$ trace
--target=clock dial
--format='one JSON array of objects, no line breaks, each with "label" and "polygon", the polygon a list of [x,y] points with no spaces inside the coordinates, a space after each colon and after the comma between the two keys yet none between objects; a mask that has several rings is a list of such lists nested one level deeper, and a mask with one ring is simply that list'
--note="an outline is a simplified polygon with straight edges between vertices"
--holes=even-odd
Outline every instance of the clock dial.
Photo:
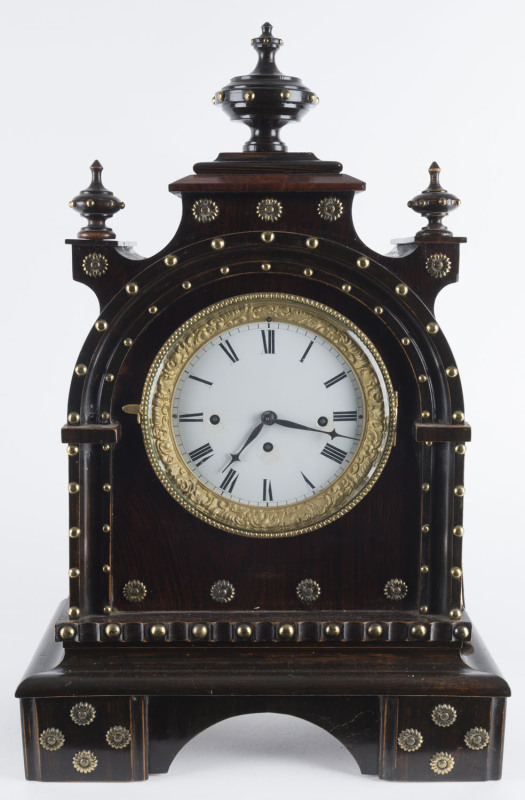
[{"label": "clock dial", "polygon": [[189,510],[219,528],[246,535],[263,536],[292,535],[323,526],[354,506],[377,480],[391,449],[394,432],[394,392],[382,361],[369,340],[351,322],[325,306],[302,298],[286,295],[259,294],[232,298],[203,310],[174,333],[155,358],[144,389],[142,423],[147,451],[156,473],[170,493]]},{"label": "clock dial", "polygon": [[362,390],[351,366],[339,350],[320,335],[298,325],[268,319],[239,326],[215,337],[197,351],[182,373],[175,388],[172,404],[172,424],[175,441],[182,458],[200,481],[219,494],[249,505],[276,506],[295,503],[318,494],[342,474],[355,455],[362,439],[365,410]]}]

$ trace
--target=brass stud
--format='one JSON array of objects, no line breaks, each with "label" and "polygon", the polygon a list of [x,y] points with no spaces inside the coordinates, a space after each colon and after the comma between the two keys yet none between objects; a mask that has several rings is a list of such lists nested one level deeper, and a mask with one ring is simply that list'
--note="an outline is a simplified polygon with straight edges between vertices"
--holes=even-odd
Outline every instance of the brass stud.
[{"label": "brass stud", "polygon": [[76,424],[80,422],[80,415],[76,412],[72,412],[68,414],[68,422],[72,424]]},{"label": "brass stud", "polygon": [[462,615],[461,610],[457,608],[453,608],[449,613],[449,616],[453,619],[460,619]]},{"label": "brass stud", "polygon": [[457,536],[459,538],[463,537],[464,533],[464,529],[463,526],[458,525],[453,528],[453,535]]},{"label": "brass stud", "polygon": [[153,624],[150,629],[150,636],[154,639],[162,639],[166,637],[167,633],[167,627],[163,624]]},{"label": "brass stud", "polygon": [[70,494],[76,494],[78,493],[80,489],[80,485],[78,483],[72,482],[68,484],[68,490]]},{"label": "brass stud", "polygon": [[72,762],[75,769],[81,773],[90,773],[94,771],[98,764],[98,760],[93,751],[83,750],[74,754]]},{"label": "brass stud", "polygon": [[178,262],[178,258],[175,255],[171,254],[164,258],[164,262],[166,266],[171,267],[172,267],[176,266]]},{"label": "brass stud", "polygon": [[311,237],[306,240],[306,246],[310,249],[315,249],[318,247],[319,243],[318,239],[314,237]]},{"label": "brass stud", "polygon": [[310,93],[308,96],[308,101],[313,104],[314,103],[319,103],[319,98],[314,93]]},{"label": "brass stud", "polygon": [[453,366],[450,366],[446,368],[446,374],[449,378],[453,378],[458,376],[458,372],[457,368]]},{"label": "brass stud", "polygon": [[224,579],[220,579],[212,584],[210,588],[210,596],[215,602],[223,604],[231,602],[234,599],[236,592],[234,585],[229,581]]},{"label": "brass stud", "polygon": [[464,455],[466,452],[466,447],[464,444],[460,444],[455,446],[455,453],[459,455]]},{"label": "brass stud", "polygon": [[414,752],[421,748],[423,741],[423,735],[416,729],[406,729],[401,731],[398,737],[397,741],[400,748],[401,749],[406,752]]},{"label": "brass stud", "polygon": [[225,241],[224,240],[220,238],[216,238],[211,241],[211,247],[216,250],[224,249],[225,245]]},{"label": "brass stud", "polygon": [[139,603],[143,601],[147,594],[147,587],[142,581],[135,579],[127,581],[122,590],[122,594],[127,601],[133,603]]},{"label": "brass stud", "polygon": [[271,264],[267,263],[263,263],[262,265],[261,263],[261,269],[264,271],[270,271],[271,269]]},{"label": "brass stud", "polygon": [[77,376],[84,376],[87,372],[87,366],[83,364],[77,364],[74,371]]},{"label": "brass stud", "polygon": [[124,347],[131,347],[132,343],[133,345],[133,340],[130,338],[128,337],[123,340]]},{"label": "brass stud", "polygon": [[126,727],[119,725],[114,725],[106,733],[106,740],[110,747],[114,749],[121,749],[125,748],[130,744],[131,738],[131,733]]},{"label": "brass stud", "polygon": [[281,99],[285,100],[289,100],[291,95],[290,91],[288,90],[284,90],[280,92]]},{"label": "brass stud", "polygon": [[67,641],[73,639],[76,634],[76,630],[73,626],[69,625],[64,625],[59,630],[59,636],[63,641]]},{"label": "brass stud", "polygon": [[452,577],[457,579],[461,577],[462,576],[462,572],[461,568],[457,567],[453,567],[450,571],[450,573]]},{"label": "brass stud", "polygon": [[425,534],[429,533],[430,531],[430,527],[428,524],[424,524],[421,529],[422,533]]},{"label": "brass stud", "polygon": [[270,243],[274,241],[275,237],[274,233],[269,231],[265,231],[261,233],[261,240],[266,243]]},{"label": "brass stud", "polygon": [[225,93],[222,91],[221,91],[217,93],[218,100],[221,102],[223,102],[225,97]]},{"label": "brass stud", "polygon": [[421,416],[422,419],[429,419],[431,415],[429,411],[422,411]]},{"label": "brass stud", "polygon": [[459,485],[454,488],[454,494],[458,497],[462,497],[465,495],[466,491],[464,487],[464,486]]},{"label": "brass stud", "polygon": [[426,375],[424,374],[422,374],[418,376],[418,381],[419,383],[423,383],[427,382],[428,379]]},{"label": "brass stud", "polygon": [[365,257],[361,257],[357,259],[356,263],[358,268],[363,269],[365,269],[369,267],[370,263],[369,259]]},{"label": "brass stud", "polygon": [[245,92],[244,97],[245,101],[248,102],[253,101],[255,98],[255,94],[253,91],[249,90],[250,91]]},{"label": "brass stud", "polygon": [[70,717],[75,724],[83,727],[92,723],[96,716],[96,710],[94,706],[87,702],[80,702],[73,705],[70,710]]},{"label": "brass stud", "polygon": [[306,268],[303,270],[303,274],[307,277],[311,277],[313,274],[313,269],[310,268]]},{"label": "brass stud", "polygon": [[182,284],[182,288],[185,290],[190,290],[192,285],[191,282],[186,280]]},{"label": "brass stud", "polygon": [[104,483],[102,489],[103,487],[103,491],[109,493],[111,490],[111,485],[108,483]]},{"label": "brass stud", "polygon": [[251,625],[247,624],[239,624],[236,629],[236,637],[242,640],[246,640],[251,638],[253,634],[253,630]]},{"label": "brass stud", "polygon": [[86,206],[89,208],[91,208],[95,206],[95,201],[92,199],[88,199],[86,202]]},{"label": "brass stud", "polygon": [[433,708],[431,714],[432,721],[439,727],[448,727],[454,724],[457,718],[457,711],[453,706],[446,704],[439,704]]},{"label": "brass stud", "polygon": [[453,757],[450,753],[440,752],[433,755],[430,761],[430,767],[433,772],[439,775],[445,775],[453,770],[455,762]]},{"label": "brass stud", "polygon": [[431,322],[426,325],[426,329],[428,333],[433,335],[439,332],[439,328],[438,324],[434,322]]},{"label": "brass stud", "polygon": [[280,639],[286,640],[290,640],[294,637],[295,633],[295,627],[290,624],[284,624],[279,627],[278,631],[278,635]]},{"label": "brass stud", "polygon": [[328,623],[324,629],[324,633],[326,637],[335,639],[341,636],[342,630],[340,625],[333,623]]},{"label": "brass stud", "polygon": [[110,449],[110,445],[106,443],[102,445],[102,450],[105,451],[109,451]]},{"label": "brass stud", "polygon": [[158,311],[158,307],[154,305],[153,305],[148,308],[148,312],[152,315],[156,314]]},{"label": "brass stud", "polygon": [[101,419],[103,422],[107,422],[110,420],[111,416],[109,412],[106,411],[101,413]]},{"label": "brass stud", "polygon": [[125,288],[126,292],[130,295],[136,294],[139,290],[139,287],[137,283],[128,283]]},{"label": "brass stud", "polygon": [[80,569],[76,568],[70,568],[68,573],[70,578],[78,578],[80,574]]},{"label": "brass stud", "polygon": [[352,285],[346,283],[341,286],[342,291],[347,292],[345,293],[350,293],[352,289]]},{"label": "brass stud", "polygon": [[369,638],[374,639],[380,638],[383,634],[384,630],[382,625],[378,623],[374,623],[367,626],[367,634]]},{"label": "brass stud", "polygon": [[406,597],[408,593],[408,586],[405,581],[398,578],[393,578],[386,582],[383,591],[384,594],[389,600],[400,601]]},{"label": "brass stud", "polygon": [[69,537],[73,539],[75,539],[79,537],[81,533],[81,529],[78,527],[71,527],[69,530]]},{"label": "brass stud", "polygon": [[76,206],[76,202],[73,200],[71,201],[69,201],[69,207],[74,208]]},{"label": "brass stud", "polygon": [[466,640],[470,635],[470,630],[468,626],[464,625],[459,625],[454,628],[453,633],[455,638],[462,640]]},{"label": "brass stud", "polygon": [[417,639],[423,639],[427,637],[428,631],[428,627],[422,624],[419,624],[412,626],[410,632],[413,637]]},{"label": "brass stud", "polygon": [[49,751],[55,751],[61,748],[65,741],[64,733],[56,728],[49,728],[42,731],[39,738],[39,741],[42,748]]},{"label": "brass stud", "polygon": [[109,615],[112,613],[112,609],[111,606],[108,605],[103,607],[103,612],[105,615]]},{"label": "brass stud", "polygon": [[429,566],[427,565],[422,565],[420,568],[421,575],[422,574],[428,574],[429,572]]},{"label": "brass stud", "polygon": [[489,744],[490,736],[486,729],[480,727],[476,727],[471,729],[465,734],[464,739],[465,743],[470,750],[480,750],[485,748]]},{"label": "brass stud", "polygon": [[397,285],[396,284],[395,291],[398,295],[403,296],[407,295],[409,290],[407,285],[402,283],[401,283]]},{"label": "brass stud", "polygon": [[67,454],[70,456],[75,456],[78,454],[79,450],[78,446],[74,445],[68,445],[67,450]]},{"label": "brass stud", "polygon": [[201,640],[205,640],[208,636],[208,627],[203,624],[194,624],[191,629],[191,633],[194,639]]},{"label": "brass stud", "polygon": [[421,487],[422,491],[424,492],[428,492],[430,489],[430,484],[428,483],[423,483]]},{"label": "brass stud", "polygon": [[123,202],[120,203],[120,208],[123,209],[125,208],[125,203]]},{"label": "brass stud", "polygon": [[104,564],[102,568],[102,571],[106,574],[110,574],[111,572],[111,566],[108,564]]},{"label": "brass stud", "polygon": [[213,96],[212,97],[212,104],[215,105],[216,103],[216,99],[215,95]]},{"label": "brass stud", "polygon": [[97,320],[94,326],[97,331],[100,332],[104,332],[108,327],[108,323],[104,320],[102,319],[98,319],[100,320]]},{"label": "brass stud", "polygon": [[452,415],[452,420],[455,422],[463,422],[465,418],[464,413],[461,411],[455,411]]},{"label": "brass stud", "polygon": [[104,631],[106,637],[112,639],[116,639],[120,637],[122,630],[121,626],[117,623],[110,623],[105,626]]},{"label": "brass stud", "polygon": [[106,373],[105,380],[106,382],[110,383],[114,381],[114,375],[110,373],[108,373],[107,375]]},{"label": "brass stud", "polygon": [[429,607],[425,605],[424,605],[420,607],[420,613],[425,614],[427,614],[429,611]]},{"label": "brass stud", "polygon": [[429,447],[433,445],[433,442],[431,441],[426,441],[424,442],[425,446],[429,446]]},{"label": "brass stud", "polygon": [[381,315],[385,312],[384,311],[383,307],[379,306],[377,306],[374,308],[374,312],[379,315]]},{"label": "brass stud", "polygon": [[405,346],[409,346],[411,342],[410,338],[408,337],[404,337],[401,339],[401,343]]},{"label": "brass stud", "polygon": [[220,268],[220,274],[225,275],[229,274],[230,270],[230,268],[226,266],[224,266]]},{"label": "brass stud", "polygon": [[108,524],[104,524],[102,527],[102,531],[105,533],[110,533],[111,529],[110,525]]},{"label": "brass stud", "polygon": [[73,606],[68,609],[68,615],[70,619],[78,619],[80,615],[80,610],[77,606]]}]

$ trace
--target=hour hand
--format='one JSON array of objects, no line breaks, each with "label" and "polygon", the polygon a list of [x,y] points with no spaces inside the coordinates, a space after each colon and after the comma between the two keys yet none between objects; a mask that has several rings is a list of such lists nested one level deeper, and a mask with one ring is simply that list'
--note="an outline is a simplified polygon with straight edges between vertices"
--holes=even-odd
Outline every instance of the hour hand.
[{"label": "hour hand", "polygon": [[262,429],[264,424],[265,423],[261,422],[254,428],[246,440],[241,448],[238,452],[234,454],[230,454],[230,460],[226,467],[224,468],[222,472],[225,472],[231,465],[233,463],[240,460],[240,455],[249,444],[258,436]]}]

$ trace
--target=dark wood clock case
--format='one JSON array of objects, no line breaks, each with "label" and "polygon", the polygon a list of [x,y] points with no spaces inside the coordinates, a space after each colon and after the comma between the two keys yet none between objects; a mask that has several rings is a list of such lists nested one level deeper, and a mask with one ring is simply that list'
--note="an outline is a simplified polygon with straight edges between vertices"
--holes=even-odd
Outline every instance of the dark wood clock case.
[{"label": "dark wood clock case", "polygon": [[[278,129],[317,104],[317,97],[296,79],[279,73],[273,58],[281,43],[267,24],[252,43],[260,56],[256,69],[217,92],[213,101],[253,130],[243,152],[221,154],[215,162],[195,164],[194,174],[170,184],[170,191],[183,199],[182,221],[172,240],[156,255],[142,259],[105,224],[124,204],[102,185],[100,163],[92,164],[92,184],[70,203],[87,221],[72,244],[73,278],[94,290],[102,308],[75,364],[62,440],[68,445],[70,526],[69,600],[62,603],[17,693],[21,699],[26,778],[45,781],[142,780],[168,769],[175,755],[190,738],[217,721],[240,714],[269,711],[300,716],[328,730],[350,750],[363,772],[392,780],[483,780],[500,778],[505,700],[509,693],[469,619],[462,602],[463,466],[470,429],[465,421],[459,370],[432,308],[438,291],[458,279],[459,243],[442,222],[460,201],[440,186],[438,165],[430,166],[430,186],[408,204],[428,222],[412,239],[400,240],[387,256],[372,251],[357,237],[352,220],[353,195],[365,189],[364,182],[342,173],[339,163],[320,161],[309,153],[286,153]],[[323,303],[353,321],[373,342],[387,366],[397,397],[397,440],[378,482],[352,510],[316,531],[284,538],[254,538],[227,533],[190,514],[167,493],[149,463],[139,422],[143,387],[154,356],[177,327],[198,311],[222,299],[258,292],[287,293]],[[216,581],[225,581],[236,591],[230,602],[216,602],[209,593]],[[295,587],[308,578],[322,589],[312,603],[299,596]]]}]

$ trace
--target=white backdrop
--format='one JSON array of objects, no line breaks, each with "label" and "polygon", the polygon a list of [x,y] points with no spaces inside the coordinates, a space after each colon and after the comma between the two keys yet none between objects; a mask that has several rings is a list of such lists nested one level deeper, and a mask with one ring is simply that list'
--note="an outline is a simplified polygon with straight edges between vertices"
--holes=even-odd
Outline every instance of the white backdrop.
[{"label": "white backdrop", "polygon": [[[1,713],[1,785],[11,797],[66,796],[67,786],[25,784],[17,704],[11,696],[59,600],[67,594],[67,458],[58,434],[65,417],[70,376],[83,340],[98,314],[95,296],[71,280],[70,251],[62,240],[76,235],[81,220],[66,203],[89,182],[89,165],[96,157],[105,165],[104,181],[127,205],[113,222],[119,239],[136,241],[139,253],[150,256],[171,238],[180,217],[180,201],[167,193],[167,183],[191,172],[193,162],[241,148],[249,129],[229,121],[210,97],[233,76],[252,70],[256,59],[249,42],[268,18],[285,43],[277,60],[282,71],[299,76],[322,100],[299,125],[288,125],[282,136],[292,150],[312,150],[318,157],[343,161],[345,171],[368,182],[354,204],[356,228],[364,242],[384,253],[391,238],[414,234],[421,222],[405,203],[428,184],[427,168],[435,158],[442,167],[442,185],[462,198],[462,207],[449,217],[449,228],[470,240],[462,248],[460,283],[442,292],[435,314],[454,350],[464,385],[467,417],[475,433],[466,461],[464,568],[468,610],[515,692],[509,703],[504,782],[476,785],[477,797],[517,797],[523,736],[523,637],[519,609],[523,601],[523,443],[524,365],[522,352],[524,271],[522,242],[524,25],[525,7],[520,0],[370,0],[292,1],[268,0],[258,5],[244,1],[109,0],[89,3],[76,0],[19,0],[2,4],[2,163],[2,371],[1,375],[3,576],[0,599],[4,614]],[[185,797],[245,798],[317,797],[321,791],[415,798],[421,786],[388,784],[360,776],[351,757],[327,734],[295,719],[246,717],[226,722],[195,739],[175,761],[168,776],[121,789],[139,796],[184,792]],[[98,797],[114,797],[115,786],[99,785]],[[466,791],[461,785],[446,785],[451,796]],[[432,784],[424,792],[437,797],[443,790]],[[78,797],[93,792],[76,783]]]}]

